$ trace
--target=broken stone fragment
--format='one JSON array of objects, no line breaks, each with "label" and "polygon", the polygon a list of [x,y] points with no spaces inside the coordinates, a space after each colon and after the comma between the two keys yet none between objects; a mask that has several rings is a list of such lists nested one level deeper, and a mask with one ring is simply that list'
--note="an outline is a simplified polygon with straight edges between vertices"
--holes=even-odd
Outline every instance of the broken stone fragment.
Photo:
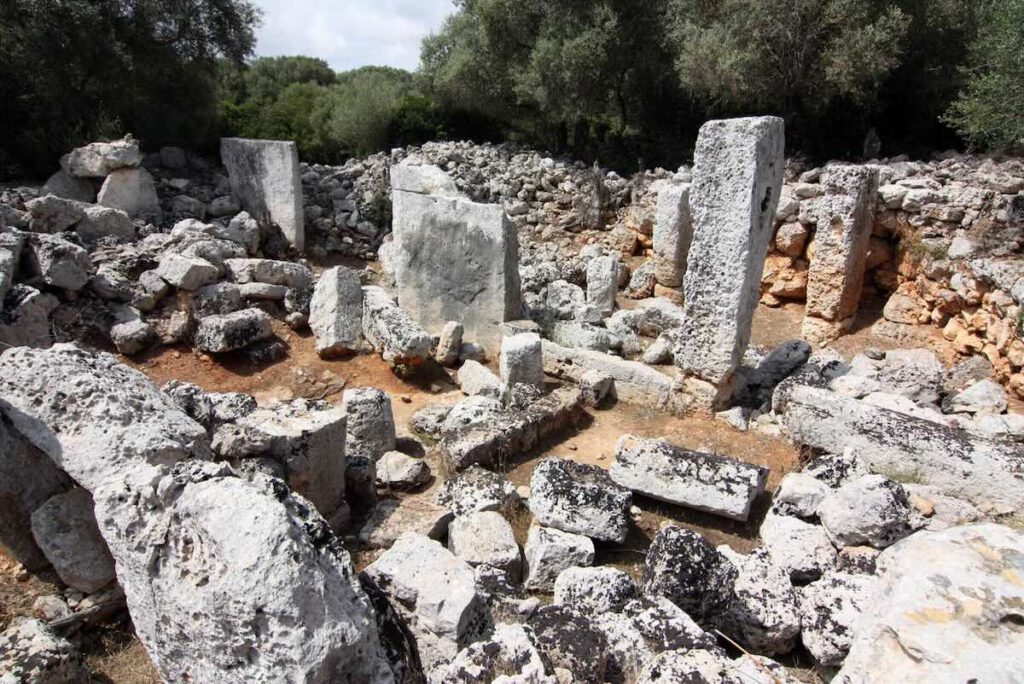
[{"label": "broken stone fragment", "polygon": [[463,343],[464,329],[460,322],[448,321],[444,325],[440,333],[435,354],[435,359],[439,365],[449,367],[455,365],[459,359],[459,353]]},{"label": "broken stone fragment", "polygon": [[452,517],[448,509],[434,502],[427,495],[415,495],[397,499],[383,499],[379,501],[359,532],[359,541],[370,549],[389,548],[405,533],[414,533],[434,539],[443,539]]},{"label": "broken stone fragment", "polygon": [[605,682],[608,652],[607,640],[591,619],[579,613],[569,606],[556,604],[542,607],[529,618],[527,624],[535,632],[538,649],[551,663],[554,668],[566,670],[573,681],[592,682]]},{"label": "broken stone fragment", "polygon": [[74,149],[61,160],[61,167],[71,176],[81,178],[104,178],[116,169],[139,167],[143,158],[138,142],[128,134],[125,138],[108,142],[94,142]]},{"label": "broken stone fragment", "polygon": [[856,546],[865,544],[880,548],[891,545],[911,532],[909,498],[903,486],[881,475],[872,474],[847,482],[822,501],[817,510],[823,525],[830,538],[838,546]]},{"label": "broken stone fragment", "polygon": [[270,316],[260,309],[250,308],[222,315],[212,315],[200,319],[193,337],[194,346],[202,351],[219,353],[242,349],[255,342],[273,337],[273,333]]},{"label": "broken stone fragment", "polygon": [[442,680],[447,684],[476,684],[480,682],[510,680],[533,684],[557,684],[558,680],[547,673],[544,659],[534,644],[535,637],[529,627],[517,624],[501,624],[496,627],[493,634],[486,639],[471,644],[458,653],[449,666]]},{"label": "broken stone fragment", "polygon": [[155,218],[160,216],[161,209],[153,176],[144,168],[124,168],[112,171],[106,178],[97,196],[97,203],[102,206],[123,211],[131,218]]},{"label": "broken stone fragment", "polygon": [[502,398],[504,387],[500,379],[484,365],[475,361],[467,360],[458,371],[458,380],[463,393],[469,396],[483,396],[498,400]]},{"label": "broken stone fragment", "polygon": [[508,389],[518,384],[523,384],[541,389],[544,385],[544,377],[541,340],[540,336],[535,333],[522,333],[516,335],[503,337],[501,342],[500,367],[500,376],[503,386]]},{"label": "broken stone fragment", "polygon": [[479,511],[497,511],[513,501],[516,496],[515,488],[502,476],[474,464],[454,477],[447,479],[436,495],[435,500],[437,504],[443,507],[454,516],[462,516]]},{"label": "broken stone fragment", "polygon": [[448,549],[456,556],[464,560],[472,566],[484,564],[505,571],[513,582],[519,580],[522,567],[519,548],[515,540],[511,526],[500,513],[493,511],[480,511],[456,517],[450,523],[448,533]]},{"label": "broken stone fragment", "polygon": [[786,653],[793,649],[800,631],[800,616],[795,594],[789,581],[789,574],[773,563],[768,553],[763,549],[757,549],[746,555],[736,553],[726,545],[718,546],[718,552],[731,563],[738,573],[732,585],[729,606],[722,614],[713,617],[713,621],[724,633],[737,641],[746,649],[770,655]]},{"label": "broken stone fragment", "polygon": [[247,258],[226,258],[224,264],[228,274],[233,281],[240,284],[252,282],[286,286],[290,288],[305,289],[310,288],[313,284],[313,275],[309,268],[300,263],[269,259]]},{"label": "broken stone fragment", "polygon": [[653,234],[653,244],[655,271],[658,284],[673,289],[681,288],[686,270],[688,253],[693,236],[693,228],[690,212],[690,184],[685,184],[665,185],[658,193],[655,224]]},{"label": "broken stone fragment", "polygon": [[349,456],[361,456],[376,462],[384,453],[394,450],[396,445],[396,429],[393,416],[391,400],[387,393],[373,387],[365,387],[346,390],[343,399],[343,407],[348,416],[348,429],[346,443],[346,450]]},{"label": "broken stone fragment", "polygon": [[155,272],[168,283],[177,288],[187,290],[198,290],[205,285],[215,282],[219,277],[219,270],[212,264],[204,259],[197,257],[187,257],[173,253],[163,256]]},{"label": "broken stone fragment", "polygon": [[793,516],[769,511],[760,527],[759,534],[764,545],[771,557],[772,562],[787,572],[792,583],[802,583],[815,580],[837,564],[836,550],[822,526],[810,523]]},{"label": "broken stone fragment", "polygon": [[86,594],[90,594],[104,588],[115,579],[114,561],[100,535],[93,510],[93,500],[87,491],[80,487],[53,496],[32,513],[32,533],[37,543],[65,584]]},{"label": "broken stone fragment", "polygon": [[828,666],[839,666],[846,656],[855,634],[858,622],[869,603],[877,580],[870,575],[834,572],[826,575],[819,580],[798,590],[802,630],[801,637],[804,646],[819,663]]},{"label": "broken stone fragment", "polygon": [[531,477],[529,507],[538,522],[544,525],[606,541],[624,543],[629,531],[629,510],[632,499],[630,492],[614,483],[605,471],[599,467],[556,458],[546,458],[540,462]]},{"label": "broken stone fragment", "polygon": [[409,317],[382,288],[366,285],[363,289],[363,304],[362,325],[363,335],[391,366],[403,365],[417,366],[429,358],[432,340],[430,336]]},{"label": "broken stone fragment", "polygon": [[665,526],[658,531],[649,548],[645,559],[642,582],[643,592],[650,597],[665,597],[702,624],[728,609],[737,572],[732,563],[699,534],[690,530],[674,526]]},{"label": "broken stone fragment", "polygon": [[40,278],[42,282],[53,287],[75,291],[80,290],[88,283],[92,269],[92,262],[88,252],[81,247],[54,235],[31,233],[26,239],[27,264],[32,273]]},{"label": "broken stone fragment", "polygon": [[767,468],[712,454],[703,453],[680,448],[659,440],[638,438],[628,434],[619,439],[616,448],[616,459],[609,470],[610,478],[619,485],[659,500],[689,507],[742,521],[748,518],[753,502],[764,490],[768,473]]},{"label": "broken stone fragment", "polygon": [[412,457],[398,451],[388,451],[376,462],[376,484],[381,487],[395,489],[411,489],[429,482],[431,478],[430,468],[424,460]]},{"label": "broken stone fragment", "polygon": [[564,604],[594,619],[602,613],[621,611],[627,603],[636,597],[638,590],[631,577],[622,570],[608,567],[573,567],[565,570],[558,575],[554,585],[554,603]]}]

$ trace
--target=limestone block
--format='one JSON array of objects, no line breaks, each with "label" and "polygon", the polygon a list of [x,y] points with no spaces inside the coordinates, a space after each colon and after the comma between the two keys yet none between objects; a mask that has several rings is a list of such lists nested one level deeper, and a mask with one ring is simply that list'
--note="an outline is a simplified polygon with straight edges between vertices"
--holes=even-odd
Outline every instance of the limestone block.
[{"label": "limestone block", "polygon": [[254,140],[238,138],[223,138],[221,142],[221,159],[228,172],[232,193],[247,213],[263,225],[276,225],[290,245],[301,253],[305,246],[303,200],[297,144],[291,141]]}]

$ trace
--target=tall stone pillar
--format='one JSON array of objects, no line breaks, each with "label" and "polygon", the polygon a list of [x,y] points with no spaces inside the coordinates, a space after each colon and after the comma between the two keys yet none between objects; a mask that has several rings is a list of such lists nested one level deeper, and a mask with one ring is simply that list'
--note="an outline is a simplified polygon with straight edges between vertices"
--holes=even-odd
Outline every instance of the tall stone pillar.
[{"label": "tall stone pillar", "polygon": [[731,392],[733,374],[749,343],[753,316],[758,302],[762,269],[772,235],[772,226],[783,179],[784,149],[784,123],[778,117],[750,117],[707,122],[701,127],[695,152],[694,180],[690,196],[694,230],[684,282],[684,320],[675,352],[675,361],[681,370],[679,399],[687,410],[710,410],[725,404]]},{"label": "tall stone pillar", "polygon": [[877,168],[866,166],[840,165],[825,168],[820,179],[826,193],[816,201],[817,223],[814,254],[809,267],[805,318],[802,327],[802,336],[816,346],[836,339],[851,329],[859,304],[863,283],[868,249],[877,200],[879,177]]}]

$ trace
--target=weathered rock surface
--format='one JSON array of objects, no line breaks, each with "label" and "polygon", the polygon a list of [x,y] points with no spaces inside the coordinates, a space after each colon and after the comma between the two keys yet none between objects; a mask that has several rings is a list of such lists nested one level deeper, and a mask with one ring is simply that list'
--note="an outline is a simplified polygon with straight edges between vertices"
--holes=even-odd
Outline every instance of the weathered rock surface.
[{"label": "weathered rock surface", "polygon": [[56,634],[42,621],[26,617],[16,617],[4,632],[0,633],[0,682],[7,684],[88,684],[92,679],[78,650],[66,639]]},{"label": "weathered rock surface", "polygon": [[690,193],[694,229],[684,286],[686,297],[684,309],[687,325],[682,326],[674,360],[685,373],[716,385],[727,382],[740,361],[749,342],[751,322],[758,301],[762,269],[772,233],[771,227],[782,185],[784,141],[783,121],[773,116],[710,121],[701,127],[695,152],[694,178]]},{"label": "weathered rock surface", "polygon": [[92,263],[88,252],[77,245],[54,235],[31,233],[26,241],[26,264],[33,274],[37,275],[46,285],[73,291],[81,290],[88,282],[92,268]]},{"label": "weathered rock surface", "polygon": [[636,597],[638,590],[631,577],[624,571],[609,567],[571,567],[559,574],[554,585],[554,603],[566,605],[590,617],[595,617],[607,612],[619,612],[632,600]]},{"label": "weathered rock surface", "polygon": [[130,217],[152,218],[160,215],[161,209],[154,179],[145,168],[123,168],[112,171],[106,178],[97,196],[97,203],[106,207],[123,211]]},{"label": "weathered rock surface", "polygon": [[511,388],[518,384],[523,384],[543,390],[544,376],[541,337],[535,333],[523,333],[502,338],[499,364],[501,381],[506,388]]},{"label": "weathered rock surface", "polygon": [[720,456],[683,449],[657,439],[644,439],[625,434],[617,443],[615,461],[609,470],[610,478],[619,485],[659,500],[681,505],[743,521],[748,518],[753,501],[764,491],[768,473],[766,468]]},{"label": "weathered rock surface", "polygon": [[362,317],[363,335],[388,363],[394,365],[418,365],[430,357],[431,337],[402,310],[383,289],[375,286],[365,286],[363,290],[363,313]]},{"label": "weathered rock surface", "polygon": [[823,527],[789,515],[785,515],[770,511],[762,523],[758,533],[774,564],[788,572],[790,579],[795,583],[815,580],[837,564],[837,553]]},{"label": "weathered rock surface", "polygon": [[1013,681],[1024,669],[1024,636],[1019,625],[1024,591],[1019,577],[1024,544],[1021,534],[996,524],[960,526],[941,532],[920,532],[884,551],[878,562],[879,582],[866,606],[844,664],[834,681],[842,683],[896,681],[962,682],[971,681]]},{"label": "weathered rock surface", "polygon": [[630,492],[614,483],[605,471],[598,467],[556,458],[546,458],[539,463],[531,478],[529,506],[535,518],[544,525],[606,541],[624,543],[629,530],[629,509],[632,499]]},{"label": "weathered rock surface", "polygon": [[804,646],[819,663],[830,666],[840,665],[845,657],[853,640],[856,627],[875,587],[876,579],[870,575],[835,572],[826,575],[819,580],[798,590],[802,631],[801,636]]},{"label": "weathered rock surface", "polygon": [[658,284],[670,288],[681,288],[686,270],[688,253],[693,236],[693,228],[690,212],[690,184],[674,184],[663,187],[658,193],[653,239],[655,273]]},{"label": "weathered rock surface", "polygon": [[355,351],[359,346],[362,332],[363,294],[358,274],[353,270],[340,266],[326,270],[317,282],[309,307],[309,325],[315,335],[317,352],[322,356],[330,356]]},{"label": "weathered rock surface", "polygon": [[569,379],[578,384],[584,373],[595,370],[614,378],[610,394],[623,402],[654,408],[664,408],[669,404],[673,385],[673,378],[640,362],[627,360],[601,352],[567,347],[548,340],[542,340],[544,371],[553,377]]},{"label": "weathered rock surface", "polygon": [[429,466],[423,459],[415,458],[398,451],[388,451],[377,461],[375,470],[377,486],[395,489],[407,489],[417,487],[430,481],[431,475]]},{"label": "weathered rock surface", "polygon": [[394,680],[379,641],[373,610],[359,585],[348,556],[323,519],[300,497],[289,494],[278,480],[255,474],[250,482],[234,476],[226,466],[191,461],[170,469],[139,466],[95,492],[97,520],[117,562],[118,579],[124,588],[135,629],[162,678],[167,681],[275,682],[296,680],[390,682]]},{"label": "weathered rock surface", "polygon": [[239,201],[244,210],[263,225],[276,225],[290,245],[300,252],[305,248],[303,197],[299,171],[298,149],[295,142],[286,141],[253,140],[237,138],[223,138],[221,142],[221,159],[228,172],[232,193]]},{"label": "weathered rock surface", "polygon": [[604,681],[607,663],[607,641],[603,634],[594,624],[592,620],[567,606],[557,604],[542,607],[531,616],[527,623],[534,631],[538,648],[542,654],[548,658],[554,668],[560,668],[570,673],[574,681],[596,683]]},{"label": "weathered rock surface", "polygon": [[909,496],[901,485],[881,475],[866,475],[846,483],[825,499],[818,507],[817,512],[826,531],[837,546],[855,546],[867,544],[879,548],[889,546],[911,532]]},{"label": "weathered rock surface", "polygon": [[20,348],[9,349],[0,356],[0,397],[4,398],[3,412],[17,430],[81,485],[91,491],[114,476],[126,472],[137,463],[170,464],[191,457],[208,458],[209,444],[206,430],[183,413],[141,373],[119,363],[113,355],[86,351],[69,344],[58,344],[47,350]]},{"label": "weathered rock surface", "polygon": [[515,488],[502,476],[477,465],[473,465],[457,475],[445,481],[435,498],[437,504],[456,516],[461,516],[480,511],[495,511],[510,503],[516,498]]},{"label": "weathered rock surface", "polygon": [[510,525],[500,513],[493,511],[481,511],[454,518],[449,525],[448,540],[448,548],[456,556],[464,560],[472,566],[485,564],[503,571],[515,582],[521,574],[521,565],[520,552]]},{"label": "weathered rock surface", "polygon": [[558,680],[548,673],[543,657],[535,646],[532,630],[528,627],[516,624],[503,624],[498,626],[489,638],[470,645],[459,653],[449,666],[443,678],[444,684],[476,684],[480,682],[519,682],[531,684],[557,684]]},{"label": "weathered rock surface", "polygon": [[497,400],[501,398],[504,391],[504,387],[499,377],[482,364],[473,360],[467,360],[458,371],[457,377],[463,393],[469,396],[482,396]]},{"label": "weathered rock surface", "polygon": [[473,571],[468,564],[453,555],[438,543],[421,535],[410,533],[399,538],[392,547],[361,573],[362,578],[386,596],[394,609],[402,618],[413,637],[429,682],[440,681],[448,665],[462,649],[480,637],[484,619],[483,605],[477,593]]},{"label": "weathered rock surface", "polygon": [[730,547],[723,545],[717,551],[732,564],[737,573],[727,609],[723,614],[712,618],[722,631],[750,650],[771,655],[785,653],[792,649],[800,632],[800,618],[796,598],[789,581],[789,575],[771,561],[770,555],[764,549],[756,549],[748,555],[742,555],[732,551]]},{"label": "weathered rock surface", "polygon": [[122,139],[108,142],[95,142],[73,149],[61,162],[62,169],[72,177],[85,178],[104,178],[116,169],[139,167],[143,158],[137,141],[129,135]]}]

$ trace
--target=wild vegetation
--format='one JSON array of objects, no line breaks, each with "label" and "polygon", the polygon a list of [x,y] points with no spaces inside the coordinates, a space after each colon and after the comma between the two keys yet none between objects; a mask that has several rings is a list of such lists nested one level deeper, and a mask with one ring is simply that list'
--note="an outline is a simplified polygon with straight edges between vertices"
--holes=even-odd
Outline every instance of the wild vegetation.
[{"label": "wild vegetation", "polygon": [[786,118],[789,148],[819,158],[908,153],[916,156],[951,147],[1010,149],[1024,139],[1024,74],[1018,65],[1024,46],[1024,0],[474,0],[454,0],[454,11],[437,33],[424,39],[418,72],[373,66],[337,74],[322,60],[301,56],[252,59],[260,13],[250,0],[169,0],[99,1],[10,0],[0,10],[0,122],[7,134],[0,144],[0,175],[38,175],[54,169],[59,152],[91,139],[132,131],[148,148],[170,143],[203,148],[224,134],[296,139],[305,159],[328,162],[437,138],[511,139],[631,171],[641,164],[675,166],[690,154],[698,125],[709,117],[772,113]]}]

